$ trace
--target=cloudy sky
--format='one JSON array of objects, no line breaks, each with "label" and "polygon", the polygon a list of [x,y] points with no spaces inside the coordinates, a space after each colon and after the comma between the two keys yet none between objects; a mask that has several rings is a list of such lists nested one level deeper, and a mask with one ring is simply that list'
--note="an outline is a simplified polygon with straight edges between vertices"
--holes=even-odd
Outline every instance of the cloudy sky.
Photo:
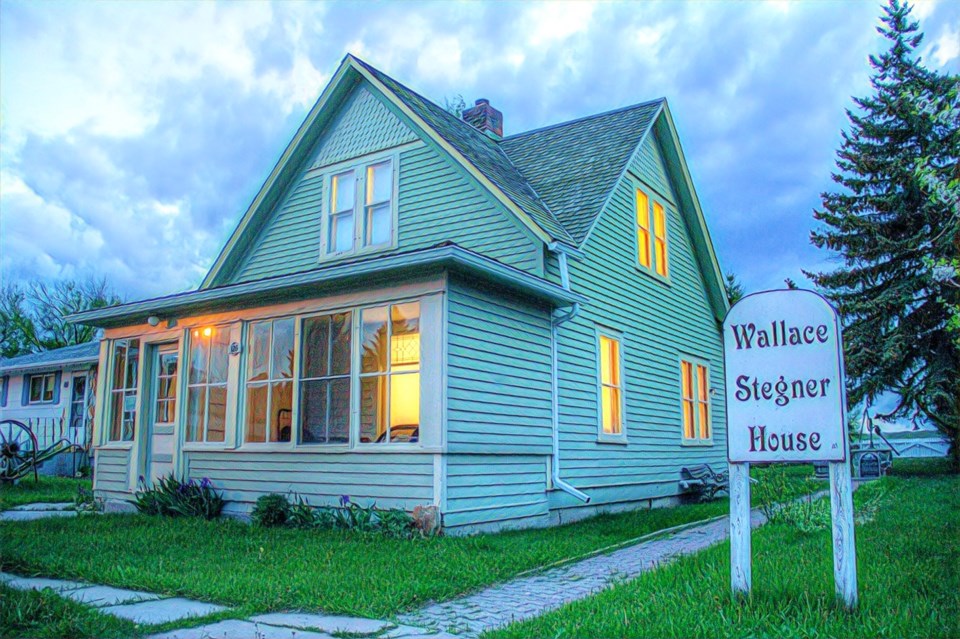
[{"label": "cloudy sky", "polygon": [[[737,272],[750,291],[777,286],[788,276],[802,282],[801,269],[822,265],[826,256],[810,246],[808,236],[819,193],[827,187],[850,96],[868,93],[868,55],[884,48],[877,32],[880,2],[499,3],[383,2],[378,3],[20,2],[0,2],[0,265],[3,282],[103,275],[128,299],[194,289],[345,53],[351,52],[439,103],[460,93],[468,101],[484,96],[503,111],[509,134],[664,96],[668,97],[724,271]],[[956,72],[960,66],[960,2],[925,0],[913,11],[926,33],[922,57],[931,68]]]}]

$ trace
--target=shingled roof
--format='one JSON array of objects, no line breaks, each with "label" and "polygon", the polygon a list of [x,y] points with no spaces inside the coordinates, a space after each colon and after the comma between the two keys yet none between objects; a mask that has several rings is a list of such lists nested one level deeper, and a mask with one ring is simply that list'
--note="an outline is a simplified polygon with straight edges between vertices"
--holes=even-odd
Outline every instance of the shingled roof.
[{"label": "shingled roof", "polygon": [[30,369],[47,368],[51,369],[70,364],[92,363],[98,361],[100,344],[96,341],[84,343],[36,353],[22,355],[10,358],[0,359],[0,371],[4,372],[23,369]]}]

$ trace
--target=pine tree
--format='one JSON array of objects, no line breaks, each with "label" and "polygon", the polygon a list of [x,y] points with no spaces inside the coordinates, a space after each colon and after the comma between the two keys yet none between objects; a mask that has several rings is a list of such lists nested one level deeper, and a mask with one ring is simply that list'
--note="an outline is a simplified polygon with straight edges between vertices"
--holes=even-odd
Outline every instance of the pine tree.
[{"label": "pine tree", "polygon": [[810,235],[815,246],[840,253],[842,265],[832,271],[806,274],[835,302],[843,319],[846,364],[850,404],[869,402],[884,392],[894,391],[901,400],[888,417],[904,416],[917,408],[950,439],[953,468],[960,470],[960,346],[951,333],[960,292],[952,278],[943,276],[945,264],[952,264],[960,254],[960,164],[960,79],[955,75],[940,75],[922,66],[916,51],[922,39],[918,23],[909,19],[910,6],[894,0],[885,8],[879,32],[889,40],[889,50],[871,58],[873,96],[853,99],[858,112],[847,111],[851,129],[843,133],[833,180],[842,188],[822,194],[822,209],[813,213],[822,226]]}]

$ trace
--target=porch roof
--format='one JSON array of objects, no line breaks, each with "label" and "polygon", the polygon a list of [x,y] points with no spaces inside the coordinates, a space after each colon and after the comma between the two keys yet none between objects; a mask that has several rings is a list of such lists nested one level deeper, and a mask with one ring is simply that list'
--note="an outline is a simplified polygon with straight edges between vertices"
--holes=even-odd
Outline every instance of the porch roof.
[{"label": "porch roof", "polygon": [[383,283],[417,275],[433,270],[447,270],[473,276],[556,307],[569,306],[576,302],[586,302],[585,297],[543,279],[453,244],[444,244],[422,250],[330,265],[298,273],[249,282],[193,291],[76,313],[65,317],[70,322],[106,328],[143,323],[152,316],[167,320],[186,314],[195,314],[233,308],[247,308],[321,295],[349,285]]}]

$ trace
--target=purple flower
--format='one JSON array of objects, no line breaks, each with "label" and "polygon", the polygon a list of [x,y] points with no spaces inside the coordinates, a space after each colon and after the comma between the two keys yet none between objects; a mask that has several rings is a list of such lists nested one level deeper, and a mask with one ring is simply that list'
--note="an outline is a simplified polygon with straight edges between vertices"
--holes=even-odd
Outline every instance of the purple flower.
[{"label": "purple flower", "polygon": [[342,495],[339,500],[342,507],[346,507],[350,505],[351,501],[348,495]]},{"label": "purple flower", "polygon": [[203,477],[201,483],[201,488],[206,489],[211,488],[212,484],[208,477]]}]

